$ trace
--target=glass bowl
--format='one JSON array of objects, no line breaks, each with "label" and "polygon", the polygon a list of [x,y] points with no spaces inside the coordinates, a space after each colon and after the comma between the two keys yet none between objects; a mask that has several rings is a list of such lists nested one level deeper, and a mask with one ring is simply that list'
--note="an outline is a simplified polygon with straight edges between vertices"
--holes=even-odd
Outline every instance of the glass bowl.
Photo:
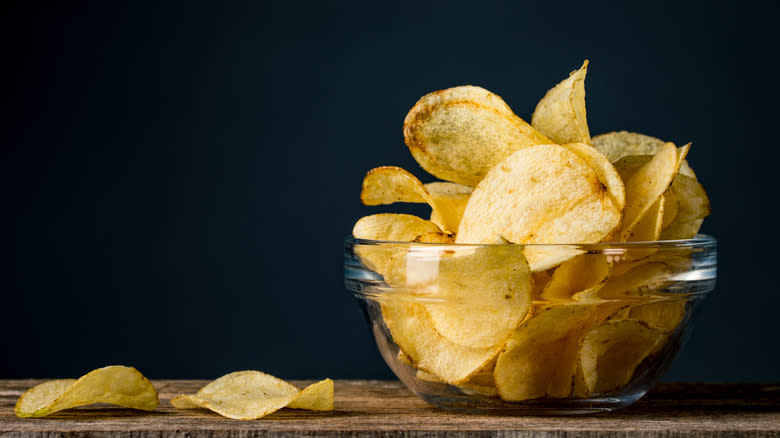
[{"label": "glass bowl", "polygon": [[[688,240],[577,245],[477,245],[373,241],[345,238],[345,286],[357,296],[383,358],[399,379],[418,396],[436,407],[466,412],[510,414],[580,414],[606,412],[627,406],[642,397],[667,371],[691,331],[693,316],[703,298],[715,288],[717,240],[705,234]],[[566,260],[557,266],[532,273],[527,262],[532,256]]]}]

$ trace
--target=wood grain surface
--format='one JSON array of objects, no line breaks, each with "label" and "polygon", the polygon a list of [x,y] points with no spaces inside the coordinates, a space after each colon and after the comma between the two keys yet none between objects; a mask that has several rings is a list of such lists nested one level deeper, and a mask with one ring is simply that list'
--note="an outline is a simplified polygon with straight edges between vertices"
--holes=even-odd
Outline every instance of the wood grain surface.
[{"label": "wood grain surface", "polygon": [[[284,409],[262,419],[253,421],[231,420],[205,410],[177,410],[168,403],[172,396],[183,393],[192,393],[208,382],[189,380],[162,380],[153,382],[160,394],[161,405],[152,413],[100,405],[88,406],[63,412],[41,419],[20,419],[14,416],[13,407],[22,392],[40,382],[40,380],[0,380],[0,436],[6,438],[67,436],[130,437],[202,437],[331,436],[344,437],[425,436],[571,437],[575,436],[639,437],[654,436],[672,437],[737,436],[780,437],[780,384],[662,384],[633,406],[608,414],[560,417],[474,415],[442,411],[423,402],[395,381],[340,380],[336,382],[336,409],[330,413]],[[310,382],[294,381],[299,387]]]}]

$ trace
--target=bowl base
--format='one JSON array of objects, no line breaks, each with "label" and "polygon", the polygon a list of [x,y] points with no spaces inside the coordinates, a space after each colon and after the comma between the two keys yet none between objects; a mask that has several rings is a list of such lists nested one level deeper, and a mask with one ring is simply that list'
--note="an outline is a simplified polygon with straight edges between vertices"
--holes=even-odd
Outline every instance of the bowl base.
[{"label": "bowl base", "polygon": [[526,415],[531,416],[542,415],[546,416],[567,415],[590,415],[610,412],[627,406],[633,403],[643,396],[645,391],[627,394],[623,394],[619,397],[613,397],[578,399],[538,399],[519,402],[508,402],[495,398],[488,397],[460,396],[456,395],[448,396],[417,393],[421,398],[430,404],[442,409],[464,413],[499,415]]}]

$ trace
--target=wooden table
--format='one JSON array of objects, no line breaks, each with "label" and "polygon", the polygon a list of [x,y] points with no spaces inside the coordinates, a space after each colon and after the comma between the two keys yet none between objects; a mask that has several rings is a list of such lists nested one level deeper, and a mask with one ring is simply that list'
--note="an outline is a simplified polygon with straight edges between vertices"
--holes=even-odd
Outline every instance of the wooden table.
[{"label": "wooden table", "polygon": [[[176,410],[168,402],[176,394],[194,392],[207,382],[188,380],[153,381],[160,394],[160,406],[151,413],[104,406],[85,407],[59,413],[43,419],[20,419],[14,416],[13,407],[20,393],[41,381],[33,380],[0,380],[0,435],[4,438],[71,436],[138,437],[176,436],[197,438],[222,436],[239,437],[290,436],[437,436],[441,435],[470,436],[530,436],[551,437],[586,436],[632,437],[655,436],[743,436],[780,437],[780,384],[662,384],[633,406],[613,413],[590,416],[555,417],[471,415],[442,411],[425,404],[396,381],[341,380],[336,382],[336,410],[329,413],[284,409],[257,421],[237,421],[224,418],[205,410]],[[301,386],[309,382],[292,382]]]}]

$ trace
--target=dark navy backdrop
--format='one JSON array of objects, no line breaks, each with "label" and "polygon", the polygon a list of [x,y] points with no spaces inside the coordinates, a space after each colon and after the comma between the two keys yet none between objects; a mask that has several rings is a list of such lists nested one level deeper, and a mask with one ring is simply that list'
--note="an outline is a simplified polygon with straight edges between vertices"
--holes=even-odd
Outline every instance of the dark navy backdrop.
[{"label": "dark navy backdrop", "polygon": [[776,10],[761,9],[744,2],[663,2],[599,5],[594,2],[324,2],[153,2],[120,5],[98,1],[87,3],[2,5],[0,20],[2,86],[0,136],[3,192],[0,329],[0,378],[76,376],[90,369],[112,363],[132,364],[153,378],[211,378],[236,369],[258,368],[286,378],[391,377],[372,343],[356,304],[342,286],[342,240],[358,217],[380,210],[359,204],[360,178],[376,165],[400,165],[424,177],[402,142],[401,122],[418,97],[433,90],[463,84],[481,85],[499,94],[526,120],[544,92],[587,58],[591,61],[587,83],[588,116],[592,134],[621,129],[639,131],[679,143],[694,142],[689,160],[710,194],[714,212],[703,228],[720,240],[719,288],[702,313],[693,337],[666,380],[779,381],[777,249],[778,73]]}]

